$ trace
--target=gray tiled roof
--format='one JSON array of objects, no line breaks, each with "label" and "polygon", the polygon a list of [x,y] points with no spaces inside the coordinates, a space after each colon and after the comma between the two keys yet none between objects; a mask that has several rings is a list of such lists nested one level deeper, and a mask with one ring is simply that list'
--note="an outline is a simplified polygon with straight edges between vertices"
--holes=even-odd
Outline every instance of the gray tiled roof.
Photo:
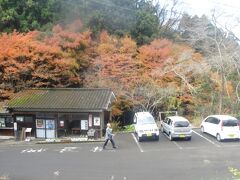
[{"label": "gray tiled roof", "polygon": [[8,106],[9,109],[15,111],[36,111],[59,112],[93,112],[108,109],[109,105],[113,101],[115,97],[113,93],[110,89],[104,89],[94,88],[90,89],[84,88],[51,88],[49,89],[29,89],[17,94],[13,99],[9,101]]}]

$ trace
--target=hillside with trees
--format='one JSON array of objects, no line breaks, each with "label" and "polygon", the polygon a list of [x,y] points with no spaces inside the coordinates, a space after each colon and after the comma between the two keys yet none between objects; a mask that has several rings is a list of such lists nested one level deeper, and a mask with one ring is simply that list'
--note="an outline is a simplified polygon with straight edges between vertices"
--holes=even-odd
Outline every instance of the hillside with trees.
[{"label": "hillside with trees", "polygon": [[156,115],[160,111],[176,110],[193,120],[209,114],[218,113],[228,113],[239,117],[240,101],[240,59],[239,42],[235,35],[230,30],[219,27],[215,15],[210,20],[205,16],[199,17],[186,14],[178,11],[179,1],[173,0],[173,4],[155,4],[150,0],[109,0],[99,1],[73,0],[69,1],[55,0],[36,1],[32,0],[18,2],[2,0],[0,6],[0,101],[8,100],[15,93],[28,88],[43,87],[104,87],[111,88],[117,96],[117,100],[113,105],[113,112],[114,120],[119,121],[123,124],[129,123],[132,111],[148,110]]}]

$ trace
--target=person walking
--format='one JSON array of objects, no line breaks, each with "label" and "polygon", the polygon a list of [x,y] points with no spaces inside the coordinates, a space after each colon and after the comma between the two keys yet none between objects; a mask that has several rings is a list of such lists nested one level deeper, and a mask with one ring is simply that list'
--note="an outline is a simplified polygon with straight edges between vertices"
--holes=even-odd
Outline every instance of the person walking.
[{"label": "person walking", "polygon": [[111,127],[111,124],[109,123],[107,123],[107,125],[105,137],[105,141],[103,147],[104,150],[106,146],[109,140],[110,140],[111,143],[113,148],[115,149],[116,147],[115,143],[113,139],[113,135]]}]

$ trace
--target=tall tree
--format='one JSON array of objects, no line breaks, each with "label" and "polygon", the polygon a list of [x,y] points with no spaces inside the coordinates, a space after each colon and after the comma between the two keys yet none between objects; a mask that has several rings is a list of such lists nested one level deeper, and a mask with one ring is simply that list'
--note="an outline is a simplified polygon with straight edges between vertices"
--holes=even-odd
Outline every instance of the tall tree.
[{"label": "tall tree", "polygon": [[[218,88],[213,89],[212,93],[214,97],[216,93],[218,98],[217,103],[218,108],[217,112],[222,113],[229,109],[229,105],[226,101],[231,101],[235,97],[231,94],[230,89],[232,83],[236,86],[238,84],[234,82],[239,82],[239,67],[239,45],[230,30],[225,28],[221,28],[221,25],[219,24],[215,14],[212,14],[212,19],[210,20],[205,16],[200,17],[200,18],[196,16],[192,17],[185,15],[182,19],[179,28],[181,32],[183,37],[183,41],[188,43],[192,45],[197,51],[203,53],[206,57],[206,61],[210,67],[214,76],[212,76],[213,80],[216,84]],[[232,78],[234,75],[234,79]]]},{"label": "tall tree", "polygon": [[25,88],[40,87],[78,87],[83,85],[84,73],[89,64],[89,59],[88,55],[91,42],[90,32],[80,33],[76,33],[63,29],[59,26],[56,26],[50,34],[46,34],[36,31],[32,31],[24,34],[22,33],[14,32],[9,34],[3,33],[0,37],[0,101],[9,98],[10,94],[14,92],[17,92]]},{"label": "tall tree", "polygon": [[166,1],[163,3],[159,3],[159,1],[156,5],[157,9],[157,14],[159,21],[159,37],[163,38],[172,39],[176,39],[177,32],[177,28],[181,18],[182,18],[182,13],[180,9],[181,8],[179,0],[172,0],[170,1]]},{"label": "tall tree", "polygon": [[32,30],[40,29],[49,26],[51,26],[55,20],[56,17],[59,17],[55,14],[59,11],[59,3],[57,3],[57,0],[40,0],[42,1],[36,0],[0,0],[0,31],[3,32],[12,32],[14,29],[21,32],[26,32]]},{"label": "tall tree", "polygon": [[136,18],[135,23],[131,32],[132,37],[135,39],[136,39],[138,45],[142,45],[148,43],[150,43],[153,39],[158,37],[159,27],[159,20],[157,14],[157,8],[153,3],[151,0],[138,0],[136,4]]}]

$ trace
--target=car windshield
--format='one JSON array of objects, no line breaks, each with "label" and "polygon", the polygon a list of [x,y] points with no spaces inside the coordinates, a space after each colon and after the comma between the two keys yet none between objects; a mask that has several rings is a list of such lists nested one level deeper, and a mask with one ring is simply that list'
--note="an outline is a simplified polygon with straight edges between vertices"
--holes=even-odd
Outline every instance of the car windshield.
[{"label": "car windshield", "polygon": [[188,127],[189,126],[189,122],[185,121],[177,121],[174,123],[174,127]]},{"label": "car windshield", "polygon": [[223,126],[238,126],[238,121],[233,119],[234,120],[223,120]]},{"label": "car windshield", "polygon": [[142,117],[142,118],[138,120],[138,122],[140,125],[147,124],[155,124],[154,118],[150,116],[144,116],[146,117]]}]

